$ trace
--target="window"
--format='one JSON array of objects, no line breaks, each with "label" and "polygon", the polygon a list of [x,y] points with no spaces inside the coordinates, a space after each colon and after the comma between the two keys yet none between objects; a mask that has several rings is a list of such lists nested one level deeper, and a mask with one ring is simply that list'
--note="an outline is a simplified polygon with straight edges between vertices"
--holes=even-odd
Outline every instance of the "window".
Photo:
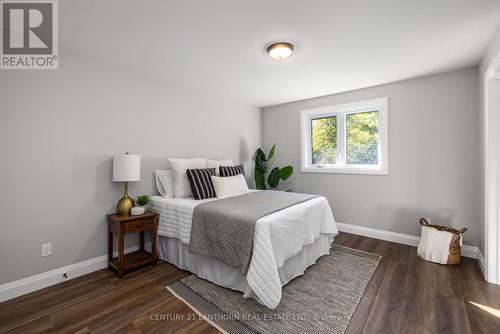
[{"label": "window", "polygon": [[388,120],[388,99],[383,98],[304,111],[301,112],[301,172],[337,173],[380,174],[387,175],[388,171],[388,136],[387,132]]}]

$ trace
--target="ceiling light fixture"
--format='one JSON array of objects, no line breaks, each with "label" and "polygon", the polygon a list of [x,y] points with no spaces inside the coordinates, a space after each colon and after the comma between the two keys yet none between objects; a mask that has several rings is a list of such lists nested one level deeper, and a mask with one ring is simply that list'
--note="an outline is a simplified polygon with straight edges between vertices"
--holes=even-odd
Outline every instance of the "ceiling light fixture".
[{"label": "ceiling light fixture", "polygon": [[277,42],[279,43],[274,43],[268,46],[267,48],[267,52],[271,58],[278,60],[283,60],[287,58],[293,53],[295,48],[294,47],[291,43],[285,42]]}]

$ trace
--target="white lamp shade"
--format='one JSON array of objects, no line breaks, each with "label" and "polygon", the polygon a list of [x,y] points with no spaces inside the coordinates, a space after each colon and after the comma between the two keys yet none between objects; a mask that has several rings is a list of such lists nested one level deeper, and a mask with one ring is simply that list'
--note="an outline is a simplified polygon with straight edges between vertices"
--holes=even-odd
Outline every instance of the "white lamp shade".
[{"label": "white lamp shade", "polygon": [[118,182],[140,181],[140,155],[125,154],[113,156],[113,181]]}]

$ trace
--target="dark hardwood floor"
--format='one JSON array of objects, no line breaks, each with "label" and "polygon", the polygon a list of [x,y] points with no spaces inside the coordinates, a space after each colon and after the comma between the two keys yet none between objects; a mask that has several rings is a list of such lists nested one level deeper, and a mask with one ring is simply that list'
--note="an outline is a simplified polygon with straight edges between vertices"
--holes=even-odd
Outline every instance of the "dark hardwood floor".
[{"label": "dark hardwood floor", "polygon": [[[416,248],[384,241],[343,233],[335,239],[337,244],[381,255],[382,259],[374,275],[369,283],[348,327],[348,333],[500,333],[500,286],[489,284],[484,280],[475,260],[465,258],[460,266],[442,266],[423,261],[416,256]],[[162,261],[157,266],[149,266],[129,274],[120,280],[112,271],[106,269],[53,286],[0,304],[0,332],[35,333],[77,333],[219,333],[203,320],[185,320],[196,315],[191,310],[167,291],[164,287],[190,274]],[[170,319],[176,315],[185,319]]]}]

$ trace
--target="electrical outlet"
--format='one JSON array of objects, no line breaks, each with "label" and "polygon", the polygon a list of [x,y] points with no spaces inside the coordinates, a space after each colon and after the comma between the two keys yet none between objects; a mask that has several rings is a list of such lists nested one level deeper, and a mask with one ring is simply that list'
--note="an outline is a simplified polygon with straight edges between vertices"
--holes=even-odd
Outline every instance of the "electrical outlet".
[{"label": "electrical outlet", "polygon": [[41,253],[42,257],[50,256],[52,253],[52,244],[50,243],[46,243],[48,244],[42,244],[41,247]]}]

